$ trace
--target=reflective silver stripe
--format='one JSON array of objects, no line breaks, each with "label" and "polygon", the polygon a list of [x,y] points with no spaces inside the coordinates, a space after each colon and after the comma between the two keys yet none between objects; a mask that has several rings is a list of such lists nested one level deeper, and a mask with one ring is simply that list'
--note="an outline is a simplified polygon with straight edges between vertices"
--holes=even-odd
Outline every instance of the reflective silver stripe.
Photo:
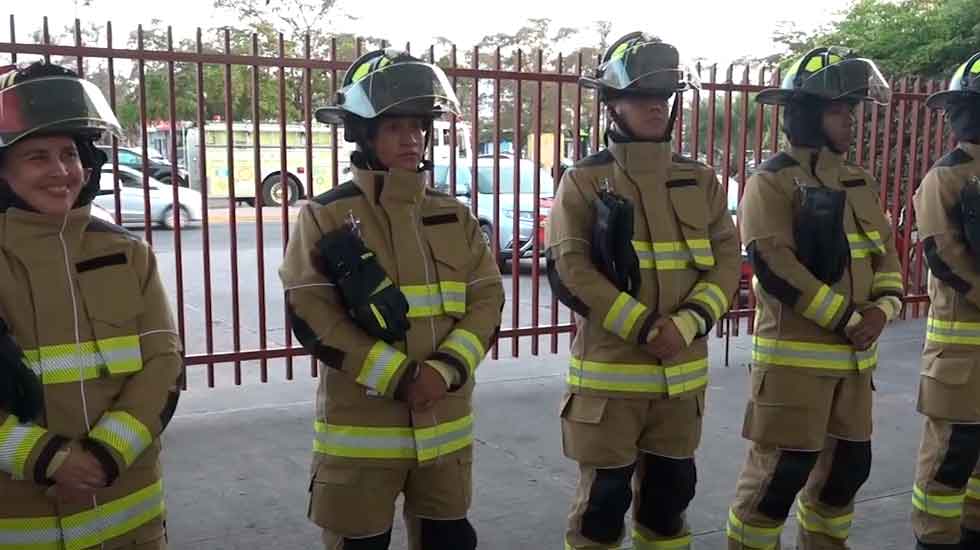
[{"label": "reflective silver stripe", "polygon": [[131,506],[109,514],[103,514],[83,524],[73,527],[63,527],[65,541],[71,541],[87,537],[105,535],[103,532],[131,521],[136,518],[155,509],[163,506],[164,494],[160,492]]},{"label": "reflective silver stripe", "polygon": [[831,290],[826,293],[823,300],[815,311],[814,313],[814,317],[822,321],[825,317],[834,300],[838,295]]},{"label": "reflective silver stripe", "polygon": [[317,440],[326,445],[339,446],[362,449],[415,449],[415,440],[410,432],[404,435],[368,436],[346,435],[329,429],[325,431],[317,431],[316,436]]},{"label": "reflective silver stripe", "polygon": [[668,386],[672,386],[696,380],[705,376],[708,372],[707,365],[691,372],[674,375],[669,374],[670,370],[670,366],[665,368],[667,373],[666,378]]},{"label": "reflective silver stripe", "polygon": [[[12,527],[0,527],[0,547],[14,547],[22,545],[51,545],[41,548],[45,550],[49,548],[56,550],[61,550],[61,527],[57,527],[57,518],[25,518],[21,520],[13,520],[23,524],[24,528]],[[53,524],[53,527],[27,527],[28,524]]]}]

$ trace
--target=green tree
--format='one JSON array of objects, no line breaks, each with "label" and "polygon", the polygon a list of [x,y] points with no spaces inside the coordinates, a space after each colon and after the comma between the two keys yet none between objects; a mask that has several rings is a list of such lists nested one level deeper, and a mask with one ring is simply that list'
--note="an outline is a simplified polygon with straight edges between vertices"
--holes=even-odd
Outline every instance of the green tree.
[{"label": "green tree", "polygon": [[972,0],[857,0],[840,21],[811,33],[801,32],[791,25],[783,25],[774,36],[774,40],[786,46],[792,54],[800,54],[817,45],[837,44],[852,48],[861,55],[875,60],[888,76],[918,76],[930,78],[948,77],[950,71],[973,53],[980,42],[980,2]]}]

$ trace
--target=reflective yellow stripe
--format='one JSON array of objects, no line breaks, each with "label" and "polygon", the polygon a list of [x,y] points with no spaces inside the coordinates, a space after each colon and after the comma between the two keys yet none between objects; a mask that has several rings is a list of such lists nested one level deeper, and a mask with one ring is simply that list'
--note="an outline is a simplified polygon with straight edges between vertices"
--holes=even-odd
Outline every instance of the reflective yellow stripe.
[{"label": "reflective yellow stripe", "polygon": [[635,528],[632,533],[633,550],[690,550],[693,537],[689,534],[673,538],[656,540],[647,538],[641,533]]},{"label": "reflective yellow stripe", "polygon": [[696,390],[706,386],[708,381],[708,363],[706,358],[668,367],[650,364],[607,363],[594,361],[583,361],[572,356],[567,381],[569,385],[599,390],[641,393],[666,393],[671,396]]},{"label": "reflective yellow stripe", "polygon": [[778,545],[781,532],[783,526],[769,528],[752,526],[741,521],[735,516],[734,511],[730,510],[726,531],[728,538],[740,543],[744,546],[750,548],[764,550],[769,550],[774,549]]},{"label": "reflective yellow stripe", "polygon": [[969,478],[965,497],[975,500],[980,500],[980,478],[973,477]]},{"label": "reflective yellow stripe", "polygon": [[353,458],[413,459],[416,455],[415,439],[411,428],[369,427],[336,425],[315,421],[314,426],[316,437],[314,441],[314,452],[340,457]]},{"label": "reflective yellow stripe", "polygon": [[697,302],[707,307],[712,314],[715,320],[719,319],[729,309],[729,301],[720,286],[713,283],[702,282],[695,285],[689,300]]},{"label": "reflective yellow stripe", "polygon": [[139,371],[142,367],[141,351],[138,335],[109,338],[86,342],[44,346],[38,349],[25,350],[25,356],[29,365],[40,377],[44,384],[53,384],[78,382],[80,378],[86,380],[96,378],[103,374],[125,374]]},{"label": "reflective yellow stripe", "polygon": [[62,550],[60,525],[58,517],[36,517],[32,518],[0,519],[0,550]]},{"label": "reflective yellow stripe", "polygon": [[439,348],[451,351],[462,358],[467,367],[471,373],[475,370],[486,354],[483,346],[478,337],[474,334],[464,329],[457,328],[453,330],[443,342]]},{"label": "reflective yellow stripe", "polygon": [[965,497],[965,494],[953,495],[933,495],[922,491],[917,485],[913,485],[913,504],[915,508],[928,515],[944,518],[957,518],[961,516]]},{"label": "reflective yellow stripe", "polygon": [[608,331],[618,335],[624,340],[629,339],[637,320],[647,309],[644,305],[638,302],[628,294],[621,292],[605,316],[603,323],[603,327]]},{"label": "reflective yellow stripe", "polygon": [[360,384],[375,390],[382,394],[387,394],[393,377],[397,370],[409,360],[403,353],[383,341],[378,341],[370,349],[363,363],[356,380]]},{"label": "reflective yellow stripe", "polygon": [[633,246],[639,260],[641,269],[655,269],[659,271],[664,271],[690,269],[694,267],[694,260],[686,243],[682,241],[667,241],[654,243],[645,241],[632,241]]},{"label": "reflective yellow stripe", "polygon": [[846,235],[850,246],[852,258],[865,258],[871,255],[884,255],[886,250],[885,246],[878,231],[873,231],[866,233],[850,233]]},{"label": "reflective yellow stripe", "polygon": [[406,285],[399,288],[404,295],[409,305],[408,317],[413,318],[437,316],[447,313],[458,313],[462,314],[466,312],[466,283],[450,281],[435,284],[423,285]]},{"label": "reflective yellow stripe", "polygon": [[447,281],[438,283],[441,293],[444,306],[447,313],[455,313],[464,314],[466,311],[466,284],[462,282]]},{"label": "reflective yellow stripe", "polygon": [[9,414],[0,427],[0,470],[7,472],[16,480],[22,480],[26,478],[25,465],[33,449],[46,433],[44,429],[34,424],[21,424],[16,416]]},{"label": "reflective yellow stripe", "polygon": [[470,414],[459,419],[429,427],[415,429],[415,440],[418,451],[418,461],[422,462],[436,459],[441,456],[447,455],[472,445],[473,439],[473,416]]},{"label": "reflective yellow stripe", "polygon": [[65,543],[65,550],[80,550],[96,546],[106,541],[120,536],[140,526],[161,515],[164,510],[164,498],[162,480],[120,499],[103,504],[94,509],[60,519]]},{"label": "reflective yellow stripe", "polygon": [[970,345],[980,345],[980,323],[974,322],[946,321],[929,317],[927,323],[927,340],[932,342],[953,344]]},{"label": "reflective yellow stripe", "polygon": [[853,519],[853,513],[846,514],[841,516],[830,518],[821,515],[814,510],[810,509],[798,498],[796,503],[797,505],[797,518],[801,526],[808,531],[815,533],[822,533],[834,538],[840,539],[844,539],[848,538]]},{"label": "reflective yellow stripe", "polygon": [[804,316],[820,325],[824,327],[829,328],[833,320],[840,310],[843,305],[844,300],[843,296],[833,292],[829,286],[825,285],[821,285],[813,299],[807,308],[804,312]]},{"label": "reflective yellow stripe", "polygon": [[151,443],[153,439],[148,427],[129,413],[122,411],[107,411],[90,433],[90,437],[107,445],[122,456],[127,466],[131,465]]},{"label": "reflective yellow stripe", "polygon": [[709,239],[693,239],[685,241],[696,265],[700,267],[713,267],[715,264],[715,260]]},{"label": "reflective yellow stripe", "polygon": [[875,294],[887,291],[896,291],[901,293],[904,289],[901,273],[897,272],[878,272],[873,276],[872,293]]},{"label": "reflective yellow stripe", "polygon": [[837,370],[863,370],[877,366],[877,344],[867,351],[859,351],[848,345],[823,344],[771,339],[758,336],[753,337],[753,362],[785,366]]}]

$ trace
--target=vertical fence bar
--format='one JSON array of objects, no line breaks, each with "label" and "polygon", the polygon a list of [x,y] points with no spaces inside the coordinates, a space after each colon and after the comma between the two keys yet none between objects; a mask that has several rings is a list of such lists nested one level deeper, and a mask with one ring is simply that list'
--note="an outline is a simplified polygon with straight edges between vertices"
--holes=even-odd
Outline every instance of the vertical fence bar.
[{"label": "vertical fence bar", "polygon": [[[257,65],[252,65],[251,70],[252,97],[251,106],[252,110],[254,185],[254,204],[256,222],[255,233],[256,237],[257,287],[257,292],[259,331],[259,344],[261,351],[266,349],[265,287],[264,244],[264,218],[263,214],[265,194],[263,187],[261,164],[262,134],[261,123],[262,119],[259,100],[261,94],[260,69]],[[260,381],[264,383],[268,382],[268,367],[266,357],[261,357],[260,362]],[[254,58],[259,55],[258,38],[257,33],[251,33],[251,53]],[[288,184],[285,174],[280,174],[280,184],[284,187]],[[274,194],[270,193],[271,198],[275,198]]]},{"label": "vertical fence bar", "polygon": [[[198,145],[199,155],[198,170],[201,196],[202,218],[202,245],[204,288],[205,340],[206,352],[209,357],[214,354],[212,297],[211,274],[210,241],[210,227],[208,203],[209,191],[206,156],[207,148],[205,126],[207,122],[205,107],[205,86],[204,65],[201,61],[196,63],[197,121]],[[206,365],[207,383],[209,388],[213,388],[215,384],[214,371],[214,363],[209,361]],[[196,51],[199,55],[203,53],[202,31],[198,26],[196,34]],[[194,170],[192,166],[187,166],[188,170]]]},{"label": "vertical fence bar", "polygon": [[[573,148],[574,157],[573,159],[576,163],[583,157],[581,133],[582,127],[582,86],[576,81],[575,88],[575,110],[573,120],[573,137],[574,141]],[[583,75],[583,68],[584,56],[580,51],[577,56],[576,65],[576,71],[579,78]]]},{"label": "vertical fence bar", "polygon": [[[898,127],[896,137],[896,150],[893,178],[890,184],[892,196],[890,201],[893,226],[899,220],[902,195],[902,184],[905,150],[905,133],[907,109],[907,100],[901,99],[898,105]],[[900,90],[903,94],[907,91],[908,79],[904,78],[901,81]],[[907,258],[902,258],[903,278],[907,275]]]},{"label": "vertical fence bar", "polygon": [[[45,45],[51,45],[51,39],[49,29],[49,21],[47,16],[44,16],[42,26],[42,43]],[[43,55],[44,63],[50,63],[50,54],[46,51]],[[141,27],[140,27],[140,38],[142,34]]]},{"label": "vertical fence bar", "polygon": [[[535,92],[533,132],[534,130],[534,153],[532,161],[534,170],[533,178],[532,231],[530,236],[532,248],[531,263],[531,324],[534,333],[531,340],[531,354],[536,357],[539,353],[540,305],[539,265],[540,261],[540,208],[541,186],[540,176],[541,168],[541,144],[543,97],[543,84],[542,80],[536,80]],[[537,52],[535,68],[539,78],[543,72],[543,53],[539,48]],[[519,261],[514,264],[519,268]],[[519,216],[519,212],[515,212],[515,216]],[[519,196],[514,199],[519,200]]]},{"label": "vertical fence bar", "polygon": [[[701,98],[701,87],[695,87],[692,91],[692,95],[691,112],[692,110],[690,137],[691,144],[690,151],[691,158],[696,161],[699,160],[700,150],[700,130],[701,108],[700,102]],[[699,61],[696,66],[696,73],[699,79],[701,78],[701,65]]]},{"label": "vertical fence bar", "polygon": [[[122,220],[121,209],[121,195],[119,183],[119,173],[118,152],[119,140],[114,134],[110,134],[111,152],[111,161],[113,181],[114,199],[114,218],[117,224],[121,224]],[[117,99],[115,81],[115,72],[114,57],[107,57],[108,87],[110,106],[113,112],[117,112]],[[113,49],[113,35],[111,22],[106,22],[106,44],[109,49]]]},{"label": "vertical fence bar", "polygon": [[[458,143],[458,117],[455,115],[450,115],[450,151],[448,169],[449,193],[456,198],[457,168],[457,159],[459,150]],[[458,68],[457,59],[457,50],[455,44],[452,44],[450,54],[450,67],[454,69]],[[452,79],[453,91],[459,94],[459,88],[458,79],[454,72]],[[476,154],[476,151],[471,151],[472,156]]]},{"label": "vertical fence bar", "polygon": [[[765,112],[762,104],[755,102],[755,109],[756,113],[755,126],[754,161],[754,165],[757,166],[762,163],[762,153],[764,134],[765,116]],[[757,82],[760,86],[764,85],[765,79],[765,67],[761,67],[757,75]]]},{"label": "vertical fence bar", "polygon": [[152,224],[150,216],[151,208],[149,190],[149,180],[147,139],[147,127],[150,122],[147,116],[147,104],[145,80],[145,62],[143,58],[144,40],[142,25],[139,25],[137,31],[137,47],[139,52],[138,71],[139,109],[141,151],[142,155],[141,168],[144,205],[144,235],[148,244],[153,245]]},{"label": "vertical fence bar", "polygon": [[[9,34],[10,42],[13,46],[17,43],[16,36],[16,27],[15,16],[11,13],[9,16]],[[10,54],[11,58],[11,64],[16,64],[18,61],[18,56],[16,50]]]},{"label": "vertical fence bar", "polygon": [[[74,21],[73,34],[75,47],[80,49],[83,46],[81,34],[81,26],[80,21],[77,17]],[[84,61],[83,56],[79,55],[76,58],[76,71],[80,77],[85,78]]]},{"label": "vertical fence bar", "polygon": [[[339,183],[339,130],[336,124],[331,125],[331,152],[332,174],[331,187],[336,187]],[[309,196],[313,197],[312,162],[312,149],[308,147],[307,158],[307,162],[310,167],[309,173],[310,173],[308,184],[309,190]],[[330,73],[331,91],[330,97],[333,97],[340,86],[337,85],[338,73],[335,67]],[[330,44],[330,56],[332,61],[337,61],[337,39],[332,36]],[[312,118],[310,116],[308,126],[308,132],[311,131]],[[308,95],[313,92],[310,87]],[[310,39],[307,35],[307,45]],[[307,54],[309,54],[309,47],[307,47]]]},{"label": "vertical fence bar", "polygon": [[856,150],[855,163],[863,166],[865,158],[865,143],[866,107],[865,102],[861,102],[857,107],[856,117],[857,119],[857,129]]},{"label": "vertical fence bar", "polygon": [[[309,137],[305,155],[308,168],[306,175],[307,197],[314,197],[313,161],[312,152],[312,86],[313,74],[311,68],[307,67],[304,70],[304,129]],[[336,125],[331,125],[330,129],[331,135],[331,187],[336,187],[339,176],[338,172],[337,151],[338,130]],[[312,56],[311,38],[307,33],[304,37],[304,58],[309,61]],[[312,377],[318,377],[318,359],[311,354],[310,359],[310,372]],[[330,41],[330,60],[335,62],[337,57],[337,39],[333,36]],[[331,97],[335,88],[337,73],[336,69],[332,69],[330,75]]]},{"label": "vertical fence bar", "polygon": [[[913,217],[912,199],[916,186],[918,172],[919,142],[919,123],[922,106],[921,102],[913,99],[910,103],[911,117],[911,134],[909,148],[910,155],[908,164],[903,192],[904,196],[904,206],[902,215],[893,220],[893,234],[901,219],[905,221],[902,225],[904,246],[902,252],[906,266],[905,280],[905,289],[914,288],[917,272],[914,268],[915,244],[911,239],[911,232]],[[920,79],[915,78],[912,85],[912,92],[917,93],[921,85]],[[913,307],[913,317],[918,318],[919,306],[917,301]]]},{"label": "vertical fence bar", "polygon": [[[494,95],[493,99],[494,119],[494,143],[492,149],[493,157],[492,161],[493,209],[493,218],[491,244],[491,251],[501,269],[505,262],[500,261],[502,254],[500,247],[500,239],[502,224],[503,223],[500,212],[500,169],[501,117],[501,81],[498,76],[494,81]],[[499,75],[502,63],[500,47],[496,47],[494,54],[494,67]],[[478,185],[475,177],[472,181],[473,186]],[[498,355],[492,357],[497,360]]]},{"label": "vertical fence bar", "polygon": [[729,65],[726,72],[725,87],[725,101],[723,130],[724,136],[724,145],[722,175],[723,183],[727,191],[727,182],[730,177],[731,163],[733,103],[733,75],[734,65]]},{"label": "vertical fence bar", "polygon": [[[232,299],[233,349],[237,354],[241,349],[238,266],[237,207],[235,188],[234,137],[234,111],[232,101],[232,63],[224,64],[224,84],[225,118],[227,138],[228,194],[231,270]],[[241,361],[237,358],[234,362],[234,381],[236,386],[242,384]],[[224,28],[224,49],[226,55],[231,56],[230,35],[230,29]]]},{"label": "vertical fence bar", "polygon": [[[600,128],[600,124],[602,107],[600,101],[600,95],[598,90],[594,90],[593,97],[593,111],[591,119],[592,121],[591,149],[590,153],[595,154],[599,149],[600,135],[602,132]],[[595,66],[598,66],[601,62],[601,56],[597,56],[595,62]]]},{"label": "vertical fence bar", "polygon": [[715,156],[716,134],[716,105],[717,85],[716,81],[717,77],[717,65],[713,64],[709,72],[710,85],[709,92],[709,112],[708,135],[707,154],[708,164],[716,168],[718,162]]},{"label": "vertical fence bar", "polygon": [[[553,153],[552,194],[554,198],[555,187],[558,183],[562,174],[561,165],[563,154],[562,143],[563,87],[563,83],[559,80],[556,84],[555,135]],[[558,333],[557,329],[559,322],[559,307],[556,293],[551,293],[550,314],[551,327],[550,334],[550,350],[552,354],[558,353]],[[556,72],[560,75],[564,73],[563,56],[559,52],[557,60]]]},{"label": "vertical fence bar", "polygon": [[[183,222],[183,208],[179,203],[178,191],[180,186],[179,171],[177,165],[177,140],[179,131],[176,120],[176,88],[175,65],[173,61],[167,61],[168,87],[168,121],[170,126],[169,153],[171,161],[171,213],[173,217],[173,237],[176,266],[176,290],[178,326],[182,349],[186,349],[186,324],[184,306],[185,302],[183,274],[182,226]],[[173,37],[172,28],[168,25],[167,32],[167,44],[168,52],[173,52]]]},{"label": "vertical fence bar", "polygon": [[[512,306],[512,325],[515,330],[512,339],[512,357],[519,357],[519,338],[517,330],[520,326],[520,236],[519,232],[520,222],[520,190],[521,168],[520,161],[522,153],[522,123],[523,105],[522,82],[518,77],[515,81],[515,89],[513,145],[514,149],[513,160],[513,196],[512,217],[511,266],[512,294],[511,298]],[[523,56],[522,51],[519,47],[516,52],[515,72],[520,73],[523,69]]]},{"label": "vertical fence bar", "polygon": [[[285,56],[285,48],[284,35],[280,32],[278,36],[278,57],[281,64],[278,69],[278,105],[280,172],[284,179],[288,173],[287,156],[287,139],[286,106],[285,97],[286,93]],[[282,252],[284,257],[289,238],[290,227],[289,210],[289,204],[300,197],[292,195],[292,179],[285,182],[283,199],[281,203],[281,226]],[[291,323],[288,314],[284,313],[283,337],[286,349],[292,349]],[[285,358],[285,376],[288,381],[293,379],[293,359],[291,354],[287,354]],[[305,147],[308,151],[312,145],[312,134],[307,131]],[[308,173],[312,171],[312,165],[307,163],[304,171]],[[302,188],[297,185],[297,192]],[[295,195],[302,195],[301,191]]]}]

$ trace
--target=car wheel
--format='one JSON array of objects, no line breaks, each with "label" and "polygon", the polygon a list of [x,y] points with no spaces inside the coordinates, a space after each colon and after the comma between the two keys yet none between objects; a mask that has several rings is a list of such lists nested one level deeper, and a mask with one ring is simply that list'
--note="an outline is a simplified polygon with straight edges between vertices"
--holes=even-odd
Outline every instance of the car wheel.
[{"label": "car wheel", "polygon": [[[170,230],[174,230],[176,226],[175,219],[173,213],[173,207],[169,206],[164,212],[160,221],[161,225]],[[181,228],[186,227],[186,224],[190,222],[191,217],[189,211],[183,205],[178,205],[177,215],[178,215]]]},{"label": "car wheel", "polygon": [[294,204],[300,197],[300,185],[292,178],[287,176],[284,184],[282,176],[277,175],[269,178],[263,183],[263,206],[281,206],[288,188],[288,197],[290,205]]}]

